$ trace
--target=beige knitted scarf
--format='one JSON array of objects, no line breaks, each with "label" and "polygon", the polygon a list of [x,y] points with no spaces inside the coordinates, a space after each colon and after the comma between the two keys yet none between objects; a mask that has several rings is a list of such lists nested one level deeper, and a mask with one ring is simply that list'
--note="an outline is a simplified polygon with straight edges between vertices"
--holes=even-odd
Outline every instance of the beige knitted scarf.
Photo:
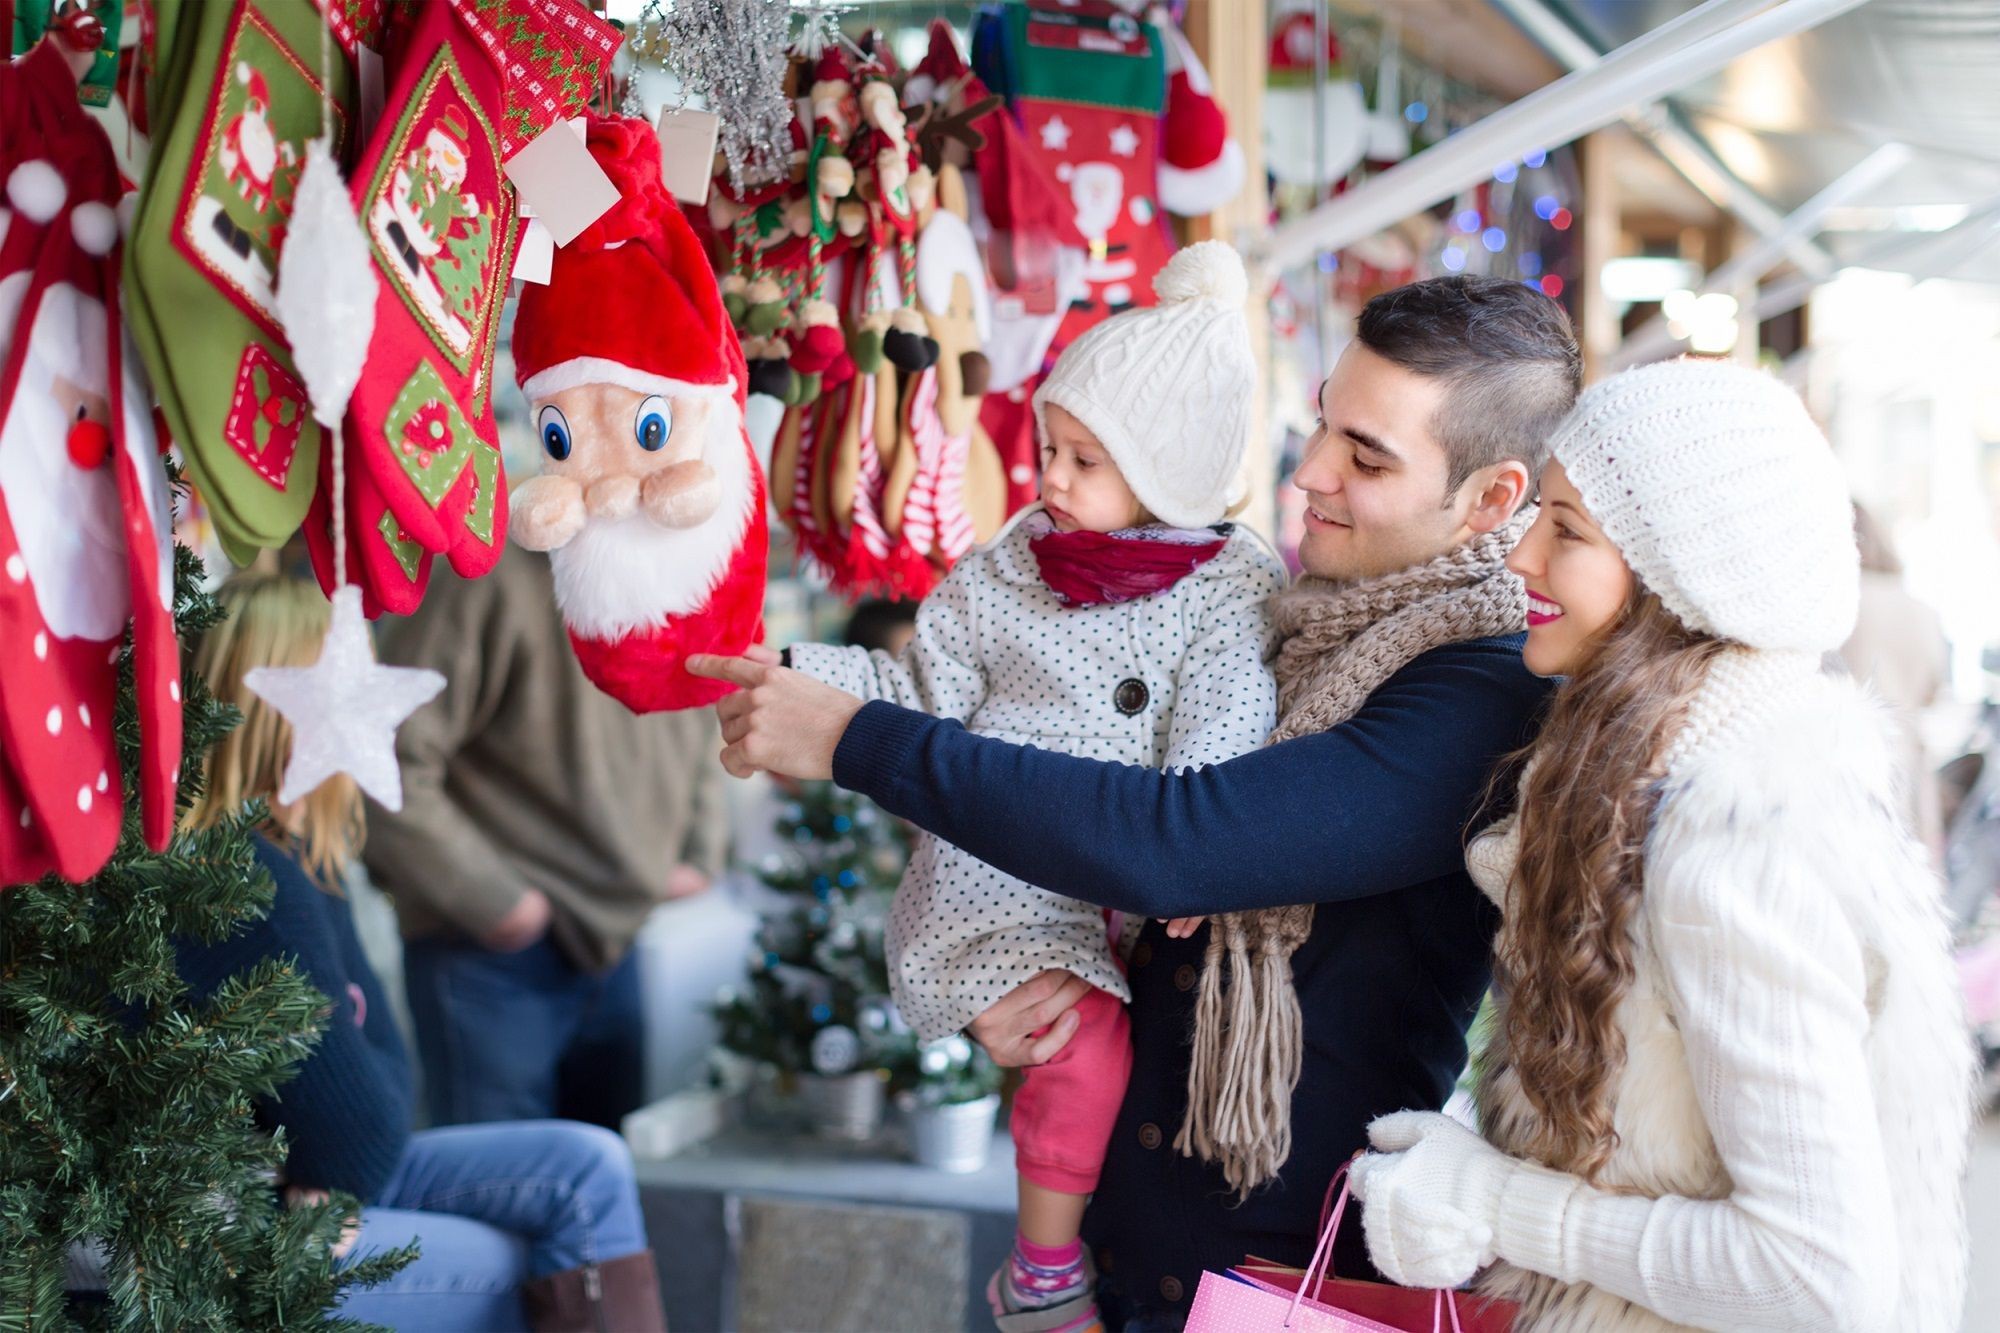
[{"label": "beige knitted scarf", "polygon": [[[1533,519],[1525,509],[1505,526],[1418,567],[1350,584],[1306,577],[1270,602],[1280,645],[1273,669],[1279,685],[1279,724],[1269,744],[1328,730],[1350,719],[1374,691],[1414,658],[1446,644],[1520,632],[1525,624],[1525,591],[1503,563]],[[1174,1143],[1178,1151],[1220,1164],[1226,1181],[1242,1197],[1277,1174],[1291,1149],[1291,1101],[1302,1067],[1304,1033],[1289,960],[1311,930],[1315,907],[1308,904],[1213,917],[1196,1006],[1186,1117]]]}]

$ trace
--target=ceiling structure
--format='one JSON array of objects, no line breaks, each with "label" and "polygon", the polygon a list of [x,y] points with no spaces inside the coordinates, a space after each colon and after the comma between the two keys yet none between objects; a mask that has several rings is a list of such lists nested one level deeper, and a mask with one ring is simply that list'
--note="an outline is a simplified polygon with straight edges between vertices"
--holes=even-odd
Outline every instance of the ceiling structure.
[{"label": "ceiling structure", "polygon": [[[2000,201],[2000,7],[1990,0],[1874,0],[1810,30],[1769,44],[1673,94],[1662,109],[1779,214],[1789,214],[1888,143],[1908,148],[1908,161],[1852,203],[1830,213],[1818,241],[1840,261],[1910,269],[1928,275],[2000,281],[2000,236],[1989,209]],[[1696,7],[1695,0],[1544,0],[1545,5],[1600,50],[1612,50]]]}]

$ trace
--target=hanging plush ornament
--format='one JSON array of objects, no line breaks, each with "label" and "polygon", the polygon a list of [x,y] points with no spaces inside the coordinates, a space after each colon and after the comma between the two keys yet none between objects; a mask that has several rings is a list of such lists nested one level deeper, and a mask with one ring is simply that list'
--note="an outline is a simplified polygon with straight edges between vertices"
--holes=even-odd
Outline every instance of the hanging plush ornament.
[{"label": "hanging plush ornament", "polygon": [[687,675],[683,662],[696,652],[738,653],[760,638],[767,545],[763,482],[744,423],[746,366],[703,247],[661,182],[659,140],[642,120],[592,116],[588,126],[588,150],[620,189],[620,202],[555,257],[550,282],[524,290],[514,332],[515,366],[546,456],[543,473],[515,489],[512,534],[523,546],[551,553],[559,602],[579,661],[595,684],[637,712],[703,706],[720,697],[728,687]]},{"label": "hanging plush ornament", "polygon": [[163,850],[172,834],[182,737],[178,647],[172,622],[171,506],[147,386],[126,331],[119,298],[123,195],[116,157],[99,124],[79,106],[77,82],[99,30],[64,22],[21,59],[0,66],[0,368],[0,886],[28,881],[52,871],[79,881],[101,868],[119,838],[125,792],[114,734],[121,642],[129,627],[141,739],[138,800],[141,832],[150,847]]},{"label": "hanging plush ornament", "polygon": [[[1315,185],[1323,190],[1342,180],[1367,154],[1372,129],[1361,87],[1345,73],[1340,43],[1331,23],[1320,21],[1310,11],[1287,14],[1276,22],[1270,44],[1264,105],[1264,149],[1267,168],[1278,181],[1291,185]],[[1322,65],[1328,78],[1316,94],[1313,85]]]}]

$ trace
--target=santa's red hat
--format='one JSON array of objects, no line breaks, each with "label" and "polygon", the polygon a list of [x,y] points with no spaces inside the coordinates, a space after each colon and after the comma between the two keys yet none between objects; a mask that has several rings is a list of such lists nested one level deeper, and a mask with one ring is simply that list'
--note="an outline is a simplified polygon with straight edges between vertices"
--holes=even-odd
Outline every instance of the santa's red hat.
[{"label": "santa's red hat", "polygon": [[958,48],[956,37],[948,22],[942,19],[933,19],[928,30],[929,41],[926,54],[913,70],[904,88],[903,100],[906,106],[915,106],[934,100],[967,72],[968,67]]},{"label": "santa's red hat", "polygon": [[1169,211],[1182,216],[1198,216],[1220,207],[1241,191],[1247,166],[1240,148],[1229,136],[1226,117],[1215,97],[1207,72],[1183,34],[1170,23],[1162,26],[1168,83],[1160,140],[1161,154],[1158,182],[1160,203]]},{"label": "santa's red hat", "polygon": [[731,396],[741,408],[747,377],[740,348],[701,243],[661,181],[661,148],[651,125],[628,117],[591,117],[586,133],[589,151],[620,191],[620,202],[555,255],[548,284],[528,284],[521,295],[513,344],[518,381],[530,401],[585,384],[613,384],[638,392],[677,396]]},{"label": "santa's red hat", "polygon": [[267,81],[261,72],[246,61],[239,61],[235,70],[236,79],[245,86],[247,100],[261,110],[270,107],[270,94]]},{"label": "santa's red hat", "polygon": [[814,68],[814,83],[852,82],[852,68],[843,50],[837,45],[828,45],[822,52]]}]

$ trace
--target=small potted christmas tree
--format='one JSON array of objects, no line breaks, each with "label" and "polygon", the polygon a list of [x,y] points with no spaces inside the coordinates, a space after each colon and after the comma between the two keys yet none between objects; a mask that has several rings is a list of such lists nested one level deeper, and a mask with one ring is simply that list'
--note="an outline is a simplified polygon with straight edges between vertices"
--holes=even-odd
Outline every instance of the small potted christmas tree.
[{"label": "small potted christmas tree", "polygon": [[908,856],[903,829],[865,800],[821,781],[802,785],[781,811],[777,827],[784,849],[768,858],[757,874],[773,900],[758,929],[746,990],[723,993],[716,1006],[722,1048],[775,1073],[779,1086],[798,1094],[816,1131],[831,1137],[864,1141],[878,1132],[888,1083],[915,1062],[915,1042],[890,1001],[883,934],[891,899]]},{"label": "small potted christmas tree", "polygon": [[988,1159],[999,1104],[1002,1073],[981,1048],[962,1036],[956,1035],[923,1046],[916,1055],[914,1084],[898,1095],[898,1103],[909,1122],[912,1158],[922,1165],[953,1174],[979,1171]]}]

